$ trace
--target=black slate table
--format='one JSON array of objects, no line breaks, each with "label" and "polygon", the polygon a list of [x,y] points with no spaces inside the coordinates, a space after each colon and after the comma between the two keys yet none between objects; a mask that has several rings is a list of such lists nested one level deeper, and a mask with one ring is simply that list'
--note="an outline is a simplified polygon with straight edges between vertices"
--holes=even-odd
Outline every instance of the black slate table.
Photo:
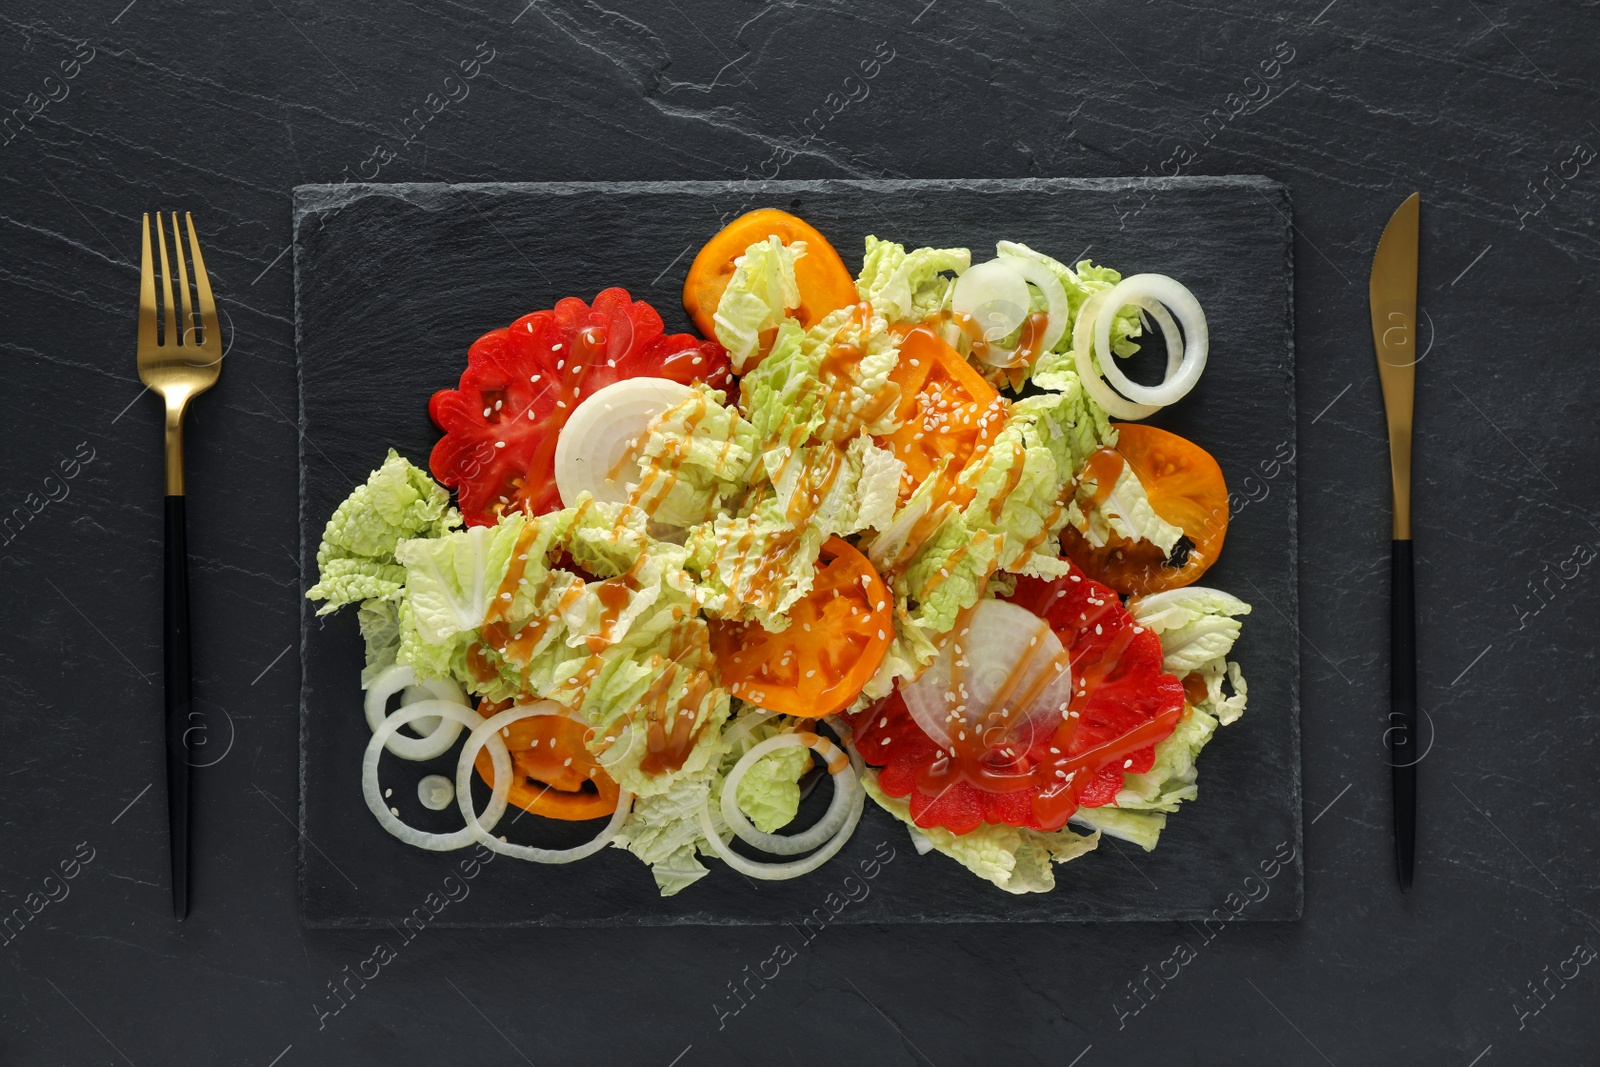
[{"label": "black slate table", "polygon": [[[1599,379],[1588,354],[1600,186],[1593,50],[1600,14],[1580,5],[1176,4],[899,2],[558,4],[551,1],[180,5],[150,0],[62,5],[13,0],[0,13],[4,457],[4,845],[0,863],[0,1063],[272,1064],[457,1062],[1078,1064],[1587,1064],[1600,1052],[1593,696]],[[1219,174],[1262,173],[1289,186],[1295,203],[1306,894],[1300,923],[1232,924],[1213,937],[1179,924],[828,927],[784,958],[765,929],[425,931],[381,954],[372,933],[304,930],[295,905],[298,606],[290,188],[303,182]],[[196,212],[232,342],[226,374],[194,411],[189,438],[197,696],[207,714],[197,791],[195,915],[181,927],[170,920],[161,789],[159,426],[132,365],[138,213],[171,206]],[[1418,888],[1401,898],[1392,881],[1384,752],[1388,485],[1364,288],[1370,253],[1387,214],[1413,189],[1424,196],[1416,493],[1421,707],[1427,712]]]}]

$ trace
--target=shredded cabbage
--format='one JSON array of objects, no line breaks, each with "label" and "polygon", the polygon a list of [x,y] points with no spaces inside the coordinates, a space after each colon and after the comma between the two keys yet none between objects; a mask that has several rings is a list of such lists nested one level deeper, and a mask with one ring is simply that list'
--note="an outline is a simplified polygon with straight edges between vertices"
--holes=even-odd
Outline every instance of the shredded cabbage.
[{"label": "shredded cabbage", "polygon": [[994,824],[983,824],[969,833],[957,835],[942,827],[918,827],[912,821],[907,801],[884,794],[877,782],[876,774],[869,770],[862,780],[868,794],[883,808],[929,842],[934,849],[958,861],[971,872],[1004,890],[1016,894],[1051,891],[1055,886],[1054,864],[1065,863],[1097,848],[1099,833],[1080,835],[1067,829],[1051,832]]},{"label": "shredded cabbage", "polygon": [[715,337],[728,352],[735,373],[743,373],[747,365],[760,357],[760,333],[780,326],[790,310],[798,307],[801,299],[794,271],[794,261],[805,253],[804,241],[786,245],[775,235],[749,246],[735,262],[735,269],[713,315]]},{"label": "shredded cabbage", "polygon": [[342,502],[328,521],[318,551],[319,580],[305,595],[313,601],[327,601],[317,612],[324,615],[345,605],[371,599],[389,599],[398,596],[405,580],[405,572],[394,556],[398,543],[409,538],[438,537],[461,525],[460,515],[449,503],[449,492],[391,448],[386,461]]}]

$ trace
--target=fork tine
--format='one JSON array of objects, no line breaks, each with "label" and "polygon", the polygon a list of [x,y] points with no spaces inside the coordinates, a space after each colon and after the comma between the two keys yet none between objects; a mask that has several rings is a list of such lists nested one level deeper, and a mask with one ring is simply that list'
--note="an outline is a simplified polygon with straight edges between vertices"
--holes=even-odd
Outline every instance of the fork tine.
[{"label": "fork tine", "polygon": [[204,333],[204,342],[207,346],[220,345],[221,341],[217,311],[199,243],[190,213],[185,212],[185,220],[187,225],[200,314]]},{"label": "fork tine", "polygon": [[158,210],[156,220],[156,229],[160,253],[160,279],[163,301],[163,346],[170,346],[176,344],[174,336],[174,323],[175,315],[171,274],[166,240],[161,221],[161,214]]},{"label": "fork tine", "polygon": [[149,214],[144,212],[142,226],[141,278],[138,330],[138,343],[141,349],[153,348],[158,342],[157,331],[157,314],[155,283],[152,261],[151,231]]},{"label": "fork tine", "polygon": [[176,213],[170,215],[174,236],[174,252],[177,265],[177,276],[181,317],[177,340],[180,345],[193,346],[198,343],[195,336],[188,277],[183,246],[183,242]]}]

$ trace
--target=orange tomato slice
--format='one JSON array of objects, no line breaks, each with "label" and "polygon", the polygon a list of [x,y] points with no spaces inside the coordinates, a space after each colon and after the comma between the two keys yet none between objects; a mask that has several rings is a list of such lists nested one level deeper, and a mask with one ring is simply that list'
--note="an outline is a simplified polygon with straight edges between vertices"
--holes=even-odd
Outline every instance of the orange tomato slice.
[{"label": "orange tomato slice", "polygon": [[[511,723],[502,736],[512,756],[514,775],[507,802],[531,813],[565,821],[579,821],[608,816],[616,810],[620,789],[583,743],[591,728],[561,714],[534,715]],[[494,784],[493,763],[486,747],[480,750],[474,764],[479,776],[491,789]]]},{"label": "orange tomato slice", "polygon": [[899,429],[877,440],[905,463],[908,477],[901,482],[902,498],[909,496],[916,486],[944,466],[946,482],[953,487],[955,478],[979,447],[987,447],[1005,423],[1004,405],[994,388],[951,346],[926,326],[911,329],[901,342],[899,361],[890,379],[900,386]]},{"label": "orange tomato slice", "polygon": [[867,558],[841,538],[832,537],[823,545],[811,593],[789,609],[790,625],[780,633],[769,632],[758,623],[713,622],[711,640],[724,684],[739,698],[775,712],[806,718],[819,718],[849,706],[880,666],[894,633],[892,619],[893,598]]},{"label": "orange tomato slice", "polygon": [[688,272],[683,293],[683,305],[703,337],[715,338],[713,318],[718,304],[734,272],[736,259],[752,244],[775,235],[786,245],[800,240],[806,243],[806,254],[796,261],[796,279],[802,300],[793,314],[806,329],[833,311],[858,302],[854,278],[835,249],[815,228],[796,216],[777,209],[763,208],[741,215],[712,237],[697,254]]},{"label": "orange tomato slice", "polygon": [[1187,552],[1176,551],[1182,566],[1174,566],[1155,548],[1145,543],[1131,545],[1115,536],[1104,546],[1094,549],[1070,524],[1062,531],[1062,550],[1091,577],[1123,593],[1143,595],[1186,586],[1197,580],[1215,561],[1221,551],[1229,522],[1228,490],[1220,467],[1209,453],[1184,437],[1141,423],[1119,423],[1116,452],[1103,451],[1090,457],[1089,466],[1103,492],[1120,473],[1122,461],[1129,465],[1142,482],[1153,510],[1164,520],[1181,528],[1189,544]]}]

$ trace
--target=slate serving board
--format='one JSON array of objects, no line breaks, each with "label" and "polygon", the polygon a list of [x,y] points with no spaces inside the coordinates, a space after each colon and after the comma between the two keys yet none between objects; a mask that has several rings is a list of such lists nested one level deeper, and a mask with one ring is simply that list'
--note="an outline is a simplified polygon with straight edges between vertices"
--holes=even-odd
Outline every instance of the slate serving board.
[{"label": "slate serving board", "polygon": [[[359,764],[369,736],[361,711],[361,644],[352,610],[318,619],[308,603],[302,613],[300,897],[304,922],[315,927],[390,926],[412,915],[439,926],[755,924],[1104,920],[1298,919],[1302,905],[1291,208],[1285,187],[1261,177],[1097,180],[1048,179],[505,184],[307,185],[295,189],[295,291],[300,403],[301,588],[314,583],[320,530],[337,504],[393,448],[422,465],[438,435],[425,410],[432,391],[454,385],[475,337],[566,295],[620,285],[659,308],[670,330],[689,329],[679,293],[694,251],[725,221],[757,206],[779,206],[803,216],[831,239],[854,271],[867,233],[913,245],[968,245],[980,260],[997,239],[1020,240],[1072,263],[1085,255],[1123,271],[1170,273],[1191,287],[1206,311],[1213,345],[1208,371],[1188,399],[1151,421],[1197,440],[1216,456],[1228,478],[1236,510],[1223,556],[1205,580],[1255,604],[1235,651],[1249,682],[1249,713],[1212,742],[1201,761],[1201,798],[1173,816],[1154,854],[1106,838],[1097,852],[1058,868],[1055,892],[1014,897],[978,880],[945,856],[915,856],[903,827],[872,805],[841,855],[804,879],[756,885],[711,859],[712,873],[674,898],[661,899],[644,865],[617,849],[555,869],[500,858],[463,880],[460,854],[429,853],[403,845],[383,832],[362,801]],[[414,783],[425,772],[452,773],[454,755],[421,767],[385,758],[383,783],[408,823],[437,831],[458,825],[418,804]],[[515,828],[513,839],[563,848],[592,834],[592,826]]]}]

